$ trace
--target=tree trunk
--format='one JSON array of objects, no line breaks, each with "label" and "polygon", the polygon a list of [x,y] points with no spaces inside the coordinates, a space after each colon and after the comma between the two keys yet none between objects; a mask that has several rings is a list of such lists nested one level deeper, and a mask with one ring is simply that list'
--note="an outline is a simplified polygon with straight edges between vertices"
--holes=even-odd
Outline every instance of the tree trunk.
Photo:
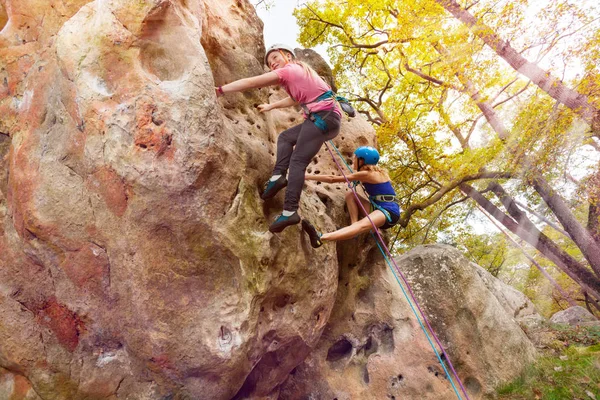
[{"label": "tree trunk", "polygon": [[559,194],[553,190],[544,178],[539,173],[530,178],[535,189],[543,199],[564,227],[590,264],[596,275],[600,277],[600,246],[594,239],[587,230],[575,217],[568,206]]},{"label": "tree trunk", "polygon": [[588,191],[588,200],[589,204],[588,211],[588,215],[587,230],[597,243],[600,245],[600,165],[598,165],[596,172],[589,180],[587,183]]},{"label": "tree trunk", "polygon": [[584,299],[586,306],[586,307],[591,314],[595,316],[596,316],[596,313],[591,309],[590,304],[594,306],[599,312],[600,310],[600,305],[599,305],[597,300],[591,299],[588,293],[586,292],[584,292]]},{"label": "tree trunk", "polygon": [[519,206],[521,208],[526,210],[530,213],[534,215],[535,217],[549,226],[566,237],[567,238],[571,239],[568,233],[565,231],[563,229],[540,213],[534,210],[526,205],[521,203],[515,200],[515,204]]},{"label": "tree trunk", "polygon": [[[537,268],[555,288],[566,301],[572,306],[578,306],[577,302],[571,298],[571,297],[558,283],[546,270],[546,269],[537,262],[533,257],[529,255],[523,247],[512,238],[508,232],[497,223],[489,213],[478,204],[478,208],[482,211],[494,226],[496,226],[513,245],[520,250],[525,257]],[[588,296],[586,292],[583,293]]]},{"label": "tree trunk", "polygon": [[521,226],[510,217],[505,214],[479,192],[468,184],[462,183],[459,187],[467,195],[474,200],[498,221],[511,231],[540,251],[543,255],[554,263],[585,290],[596,299],[600,300],[600,280],[590,271],[576,260],[553,243],[550,239],[540,232],[533,226],[534,230],[528,230]]},{"label": "tree trunk", "polygon": [[587,228],[590,234],[594,238],[597,243],[600,243],[600,204],[598,204],[598,198],[594,203],[590,202],[588,210],[588,223]]},{"label": "tree trunk", "polygon": [[455,0],[435,0],[456,18],[466,25],[481,39],[512,67],[518,72],[525,76],[556,100],[571,109],[583,118],[592,128],[595,137],[600,137],[600,111],[592,105],[587,97],[575,91],[563,84],[560,80],[541,68],[536,64],[528,61],[507,42],[501,39],[491,28],[480,22],[466,10],[461,7]]}]

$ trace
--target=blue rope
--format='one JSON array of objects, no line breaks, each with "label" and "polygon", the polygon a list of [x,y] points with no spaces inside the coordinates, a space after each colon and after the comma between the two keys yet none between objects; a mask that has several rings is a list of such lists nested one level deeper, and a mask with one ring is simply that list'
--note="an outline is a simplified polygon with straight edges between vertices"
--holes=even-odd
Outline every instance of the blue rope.
[{"label": "blue rope", "polygon": [[[329,140],[329,142],[336,152],[348,170],[352,173],[354,172],[353,170],[346,161],[342,154],[341,153],[335,145],[332,140]],[[353,182],[353,186],[352,188],[349,184],[348,186],[350,189],[354,188],[360,184],[360,181],[355,181]],[[361,183],[361,188],[362,186],[364,191],[364,185],[363,187]]]},{"label": "blue rope", "polygon": [[336,152],[342,161],[351,173],[353,173],[354,172],[345,159],[339,150],[335,145],[332,140],[329,140],[329,142]]},{"label": "blue rope", "polygon": [[446,375],[449,380],[456,395],[459,400],[461,399],[461,397],[450,374],[445,365],[431,338],[409,298],[407,293],[400,281],[389,260],[387,256],[384,252],[381,246],[373,233],[371,233],[372,237],[374,238],[377,245],[391,271],[399,285],[409,305],[428,341],[434,352]]}]

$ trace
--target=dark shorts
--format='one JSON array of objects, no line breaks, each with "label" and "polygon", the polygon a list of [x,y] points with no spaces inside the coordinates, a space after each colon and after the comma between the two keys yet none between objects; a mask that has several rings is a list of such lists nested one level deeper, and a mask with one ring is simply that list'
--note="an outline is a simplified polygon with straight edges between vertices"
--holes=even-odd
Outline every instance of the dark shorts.
[{"label": "dark shorts", "polygon": [[390,228],[396,225],[398,222],[401,216],[393,212],[389,212],[388,210],[388,214],[389,213],[391,218],[391,222],[386,219],[386,222],[381,227],[381,229],[385,230]]}]

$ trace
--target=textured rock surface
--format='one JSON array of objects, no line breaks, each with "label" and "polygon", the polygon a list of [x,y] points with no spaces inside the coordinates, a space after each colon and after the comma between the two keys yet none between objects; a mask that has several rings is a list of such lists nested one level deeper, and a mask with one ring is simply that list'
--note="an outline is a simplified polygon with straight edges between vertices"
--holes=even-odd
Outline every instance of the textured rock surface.
[{"label": "textured rock surface", "polygon": [[504,309],[510,315],[525,329],[534,328],[539,326],[546,320],[537,311],[534,305],[523,293],[499,280],[494,277],[487,271],[483,268],[473,263],[473,267],[482,280],[488,290],[493,294]]},{"label": "textured rock surface", "polygon": [[294,370],[281,389],[280,399],[335,399],[341,400],[360,399],[449,399],[456,398],[434,354],[404,298],[392,274],[382,259],[370,236],[365,235],[338,246],[338,253],[343,255],[340,261],[340,277],[334,310],[317,348],[310,354],[306,361]]},{"label": "textured rock surface", "polygon": [[447,347],[448,353],[455,365],[459,365],[465,377],[465,384],[474,393],[490,394],[499,383],[515,378],[526,365],[534,360],[536,353],[533,345],[515,321],[513,315],[506,312],[494,293],[488,289],[479,274],[478,269],[453,247],[444,245],[429,245],[419,247],[400,257],[399,261],[400,267],[404,269],[418,299],[443,344]]},{"label": "textured rock surface", "polygon": [[580,325],[584,324],[588,325],[600,325],[600,321],[595,317],[587,310],[580,306],[574,306],[562,311],[556,313],[550,318],[550,322],[558,324],[576,325]]},{"label": "textured rock surface", "polygon": [[[434,354],[410,309],[395,279],[379,255],[378,250],[371,247],[372,239],[368,236],[359,241],[349,242],[337,251],[345,256],[341,259],[339,288],[334,310],[317,348],[291,375],[281,389],[282,399],[330,398],[347,399],[447,399],[456,398]],[[479,267],[472,264],[455,249],[448,246],[427,246],[417,248],[398,259],[399,268],[409,274],[419,301],[457,369],[472,399],[482,398],[492,393],[495,386],[516,377],[525,366],[534,359],[536,352],[529,340],[512,317],[512,312],[508,314],[480,277]],[[356,252],[357,248],[370,249],[370,252]]]},{"label": "textured rock surface", "polygon": [[[265,231],[269,221],[281,208],[281,198],[262,206],[256,187],[269,175],[274,147],[273,123],[256,112],[253,105],[267,100],[267,90],[236,95],[224,100],[222,114],[214,94],[214,80],[229,80],[262,72],[262,26],[248,2],[148,1],[74,1],[66,3],[5,1],[8,23],[0,37],[3,81],[2,115],[0,143],[4,164],[0,203],[1,298],[0,365],[28,378],[41,396],[48,399],[107,397],[161,398],[172,395],[211,399],[231,399],[246,381],[243,392],[269,393],[302,360],[319,337],[334,302],[337,270],[334,249],[314,253],[295,227],[276,237]],[[303,212],[323,211],[324,205],[315,200],[301,204]]]},{"label": "textured rock surface", "polygon": [[30,383],[26,378],[19,374],[14,374],[4,369],[0,368],[0,399],[15,400],[41,400],[40,398],[32,387]]},{"label": "textured rock surface", "polygon": [[[162,399],[301,398],[301,393],[339,394],[341,398],[384,398],[398,393],[411,398],[452,398],[450,389],[397,288],[368,236],[314,251],[296,226],[275,237],[266,231],[269,222],[282,209],[282,194],[263,204],[257,190],[271,173],[277,133],[301,120],[298,110],[277,110],[263,116],[255,105],[285,96],[277,87],[215,98],[213,86],[263,72],[262,25],[246,0],[73,0],[66,2],[31,0],[1,0],[0,7],[0,315],[0,393],[18,398],[75,399]],[[309,183],[299,211],[324,231],[348,224],[343,208],[344,184]],[[374,144],[374,131],[363,119],[344,120],[341,134],[333,141],[348,160],[356,146]],[[450,346],[463,378],[473,377],[486,387],[494,379],[472,373],[478,361],[458,354],[463,342]],[[331,173],[337,169],[324,150],[310,164],[309,173]],[[301,54],[326,74],[327,67],[309,50]],[[490,363],[500,363],[505,354],[501,351]],[[452,313],[449,307],[439,317],[442,322]]]}]

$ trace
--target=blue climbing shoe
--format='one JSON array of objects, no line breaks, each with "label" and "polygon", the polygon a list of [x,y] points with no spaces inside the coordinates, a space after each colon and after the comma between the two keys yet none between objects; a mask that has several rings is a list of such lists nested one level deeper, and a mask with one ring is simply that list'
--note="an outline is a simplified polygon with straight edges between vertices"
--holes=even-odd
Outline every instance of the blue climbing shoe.
[{"label": "blue climbing shoe", "polygon": [[283,175],[274,181],[269,180],[265,183],[263,192],[260,196],[262,200],[267,200],[273,198],[279,191],[287,186],[288,182],[285,176]]},{"label": "blue climbing shoe", "polygon": [[311,246],[314,248],[318,248],[320,247],[324,244],[321,240],[321,236],[316,229],[310,222],[303,218],[302,223],[302,227],[304,231],[308,234],[310,240]]},{"label": "blue climbing shoe", "polygon": [[274,233],[278,233],[284,230],[288,226],[300,223],[300,218],[297,212],[295,212],[289,216],[284,216],[282,213],[269,227],[269,231]]}]

